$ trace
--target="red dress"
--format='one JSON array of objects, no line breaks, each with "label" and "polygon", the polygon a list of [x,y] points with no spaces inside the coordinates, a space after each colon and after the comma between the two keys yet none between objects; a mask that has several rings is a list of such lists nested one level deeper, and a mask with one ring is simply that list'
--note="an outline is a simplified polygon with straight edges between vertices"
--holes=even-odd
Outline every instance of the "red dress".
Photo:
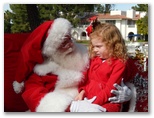
[{"label": "red dress", "polygon": [[113,112],[120,111],[121,107],[121,104],[113,104],[109,103],[108,98],[112,96],[111,91],[113,89],[115,89],[113,85],[115,83],[119,84],[120,86],[121,80],[124,76],[124,73],[126,69],[126,64],[122,62],[118,59],[113,59],[112,57],[110,62],[107,61],[107,60],[103,62],[100,58],[96,57],[97,58],[92,59],[90,63],[90,67],[88,73],[88,78],[85,86],[80,88],[80,90],[83,89],[85,90],[85,93],[86,97],[90,99],[91,98],[95,96],[97,96],[96,100],[92,103],[98,104],[106,108],[107,110],[108,111]]}]

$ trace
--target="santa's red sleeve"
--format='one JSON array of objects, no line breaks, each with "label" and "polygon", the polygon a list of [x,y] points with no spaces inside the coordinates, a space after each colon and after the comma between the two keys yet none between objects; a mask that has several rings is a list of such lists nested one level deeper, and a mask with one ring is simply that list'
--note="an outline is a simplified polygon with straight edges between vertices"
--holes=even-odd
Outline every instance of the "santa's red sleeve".
[{"label": "santa's red sleeve", "polygon": [[42,77],[35,74],[34,74],[32,75],[31,75],[27,81],[25,83],[25,89],[22,95],[23,98],[29,108],[31,112],[35,112],[41,100],[45,95],[51,91],[53,91],[57,78],[58,77],[54,75],[50,75],[42,76]]}]

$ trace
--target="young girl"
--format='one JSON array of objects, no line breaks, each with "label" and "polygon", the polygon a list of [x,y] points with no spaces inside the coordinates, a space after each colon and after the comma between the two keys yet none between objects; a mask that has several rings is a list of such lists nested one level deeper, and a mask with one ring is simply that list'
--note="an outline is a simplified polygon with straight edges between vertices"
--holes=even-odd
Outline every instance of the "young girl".
[{"label": "young girl", "polygon": [[94,98],[92,97],[96,96],[96,100],[92,103],[100,105],[104,107],[109,111],[120,111],[120,104],[113,104],[109,103],[108,98],[112,96],[113,96],[110,91],[113,89],[115,89],[113,85],[114,83],[118,83],[120,86],[120,83],[124,75],[126,68],[127,54],[125,45],[121,34],[117,27],[115,25],[107,23],[104,23],[97,26],[94,32],[90,34],[90,47],[89,49],[91,61],[90,59],[90,66],[88,72],[88,78],[86,83],[85,86],[80,88],[80,92],[78,96],[77,95],[76,100],[80,100],[84,98],[82,97],[86,97],[89,99]]}]

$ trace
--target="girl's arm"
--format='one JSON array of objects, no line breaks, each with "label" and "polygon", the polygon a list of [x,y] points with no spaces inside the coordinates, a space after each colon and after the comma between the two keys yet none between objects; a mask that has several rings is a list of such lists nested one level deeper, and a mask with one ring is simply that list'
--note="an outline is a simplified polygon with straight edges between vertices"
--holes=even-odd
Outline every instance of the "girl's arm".
[{"label": "girl's arm", "polygon": [[76,101],[79,100],[83,100],[83,99],[85,96],[85,90],[82,90],[75,98],[74,100]]},{"label": "girl's arm", "polygon": [[125,69],[125,65],[121,63],[118,63],[114,68],[111,75],[110,74],[110,79],[109,77],[108,81],[100,92],[96,94],[97,97],[95,101],[93,102],[96,104],[102,105],[103,104],[107,102],[108,102],[108,98],[113,96],[113,93],[112,95],[111,90],[114,89],[115,91],[114,83],[116,83],[120,84],[121,80],[122,80]]}]

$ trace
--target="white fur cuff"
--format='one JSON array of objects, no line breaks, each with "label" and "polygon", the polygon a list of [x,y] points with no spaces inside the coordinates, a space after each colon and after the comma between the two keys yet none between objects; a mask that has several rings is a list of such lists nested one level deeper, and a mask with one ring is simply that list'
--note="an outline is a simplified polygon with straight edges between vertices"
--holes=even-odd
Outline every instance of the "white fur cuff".
[{"label": "white fur cuff", "polygon": [[18,83],[20,82],[14,81],[13,84],[13,88],[14,90],[17,94],[22,92],[22,91],[24,87],[24,82]]}]

